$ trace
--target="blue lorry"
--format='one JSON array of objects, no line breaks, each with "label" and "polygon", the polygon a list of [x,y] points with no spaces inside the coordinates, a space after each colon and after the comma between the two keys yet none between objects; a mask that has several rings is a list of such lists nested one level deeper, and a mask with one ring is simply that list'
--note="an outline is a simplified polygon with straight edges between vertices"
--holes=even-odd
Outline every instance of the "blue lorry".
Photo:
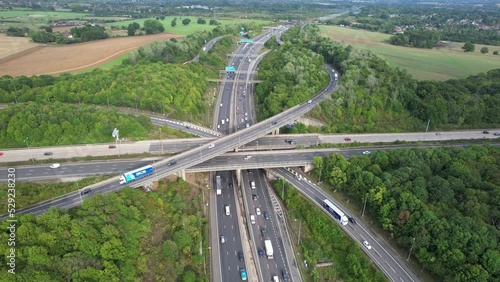
[{"label": "blue lorry", "polygon": [[120,184],[126,184],[130,182],[147,176],[153,173],[154,171],[153,167],[150,165],[148,165],[125,173],[120,176]]}]

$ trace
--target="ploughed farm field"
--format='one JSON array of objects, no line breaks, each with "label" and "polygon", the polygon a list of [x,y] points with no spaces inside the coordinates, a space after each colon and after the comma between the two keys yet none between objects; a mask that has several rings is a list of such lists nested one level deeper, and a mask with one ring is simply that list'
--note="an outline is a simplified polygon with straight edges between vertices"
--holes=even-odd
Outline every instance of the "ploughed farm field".
[{"label": "ploughed farm field", "polygon": [[113,38],[82,43],[56,46],[47,46],[31,43],[27,40],[21,41],[13,41],[12,37],[0,36],[0,76],[7,75],[15,76],[24,75],[28,76],[45,74],[52,75],[56,75],[65,72],[79,72],[84,70],[93,68],[111,61],[123,55],[132,50],[137,49],[141,46],[155,41],[164,40],[175,37],[179,38],[183,36],[165,33],[152,35],[117,38]]}]

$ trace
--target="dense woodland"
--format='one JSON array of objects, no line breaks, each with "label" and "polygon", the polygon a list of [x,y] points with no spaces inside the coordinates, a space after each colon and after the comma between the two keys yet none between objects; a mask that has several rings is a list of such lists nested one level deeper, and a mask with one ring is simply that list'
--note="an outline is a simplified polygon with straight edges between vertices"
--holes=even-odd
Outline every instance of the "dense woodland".
[{"label": "dense woodland", "polygon": [[[17,216],[16,245],[16,275],[8,274],[4,255],[0,269],[0,281],[36,282],[73,281],[179,281],[187,282],[209,281],[209,276],[204,273],[204,263],[209,261],[208,252],[200,253],[200,248],[207,251],[207,222],[202,212],[203,203],[201,194],[193,191],[186,183],[181,180],[175,184],[162,182],[158,190],[150,193],[145,193],[137,189],[125,189],[117,193],[101,194],[85,199],[81,208],[65,212],[54,209],[40,216],[28,215]],[[0,254],[8,254],[7,243],[0,245]],[[7,242],[8,232],[0,232],[2,242]],[[5,231],[8,224],[5,220],[1,225]]]},{"label": "dense woodland", "polygon": [[393,34],[396,26],[398,26],[406,29],[405,33],[414,29],[433,29],[438,33],[441,40],[460,42],[470,42],[478,44],[495,45],[500,47],[500,37],[498,26],[500,23],[500,8],[496,6],[490,5],[479,6],[472,8],[467,6],[459,7],[443,7],[435,8],[431,7],[401,6],[396,6],[368,5],[361,8],[359,13],[352,13],[339,18],[326,21],[326,24],[337,24]]},{"label": "dense woodland", "polygon": [[259,64],[259,69],[258,78],[264,82],[258,84],[256,88],[256,97],[259,104],[257,108],[259,118],[264,119],[280,113],[283,109],[290,108],[307,100],[321,90],[329,81],[329,76],[323,65],[323,59],[320,55],[302,47],[297,47],[293,45],[287,45],[266,55],[266,56]]},{"label": "dense woodland", "polygon": [[[304,198],[297,190],[296,190],[282,179],[273,183],[276,194],[280,196],[284,202],[291,220],[297,220],[301,222],[300,243],[298,252],[308,264],[307,273],[312,277],[313,281],[335,281],[358,282],[371,282],[386,281],[382,272],[372,267],[370,261],[360,249],[360,246],[344,233],[333,220],[317,207]],[[317,263],[333,262],[333,266],[323,267],[316,267]]]},{"label": "dense woodland", "polygon": [[22,77],[11,78],[5,76],[0,79],[0,99],[3,103],[35,101],[52,103],[56,101],[72,103],[120,106],[148,110],[168,115],[173,115],[179,118],[188,118],[192,120],[203,116],[206,108],[203,94],[207,87],[206,79],[210,72],[199,65],[183,65],[157,63],[153,64],[112,68],[108,71],[97,69],[92,72],[74,75],[64,74],[56,78],[50,78],[48,82],[43,81],[39,83],[46,86],[38,87],[38,81],[47,77],[39,78],[34,77],[30,78]]},{"label": "dense woodland", "polygon": [[402,149],[398,150],[377,151],[368,156],[352,157],[349,162],[341,155],[333,154],[323,159],[315,157],[316,174],[339,191],[341,191],[362,206],[366,196],[367,200],[366,212],[373,218],[397,240],[398,244],[409,249],[414,242],[414,255],[423,267],[427,269],[441,281],[500,281],[500,179],[498,175],[500,168],[500,151],[497,147],[473,145],[465,148]]},{"label": "dense woodland", "polygon": [[[341,74],[340,82],[331,98],[320,104],[319,108],[308,114],[326,123],[321,129],[324,132],[390,132],[408,130],[422,130],[430,119],[432,129],[477,128],[497,126],[500,122],[500,70],[493,70],[464,79],[441,82],[415,80],[403,69],[393,68],[383,59],[368,51],[354,49],[350,46],[345,47],[327,38],[319,36],[317,26],[307,25],[301,31],[301,27],[294,27],[282,36],[282,40],[291,41],[295,45],[304,47],[322,55],[325,61],[333,65]],[[258,71],[264,72],[274,67],[263,65]],[[280,86],[275,84],[275,89]]]},{"label": "dense woodland", "polygon": [[64,104],[59,102],[49,103],[43,101],[38,103],[31,102],[22,104],[12,105],[0,111],[0,142],[2,148],[27,146],[25,141],[27,137],[29,146],[58,146],[62,145],[94,143],[110,142],[114,140],[111,134],[114,128],[119,128],[121,137],[135,140],[147,137],[149,132],[154,129],[150,119],[144,115],[138,117],[88,105],[79,106]]},{"label": "dense woodland", "polygon": [[402,34],[398,34],[393,36],[389,39],[391,44],[400,46],[404,46],[420,48],[425,48],[432,49],[437,44],[440,39],[440,34],[435,31],[430,31],[421,29],[419,30],[407,30]]}]

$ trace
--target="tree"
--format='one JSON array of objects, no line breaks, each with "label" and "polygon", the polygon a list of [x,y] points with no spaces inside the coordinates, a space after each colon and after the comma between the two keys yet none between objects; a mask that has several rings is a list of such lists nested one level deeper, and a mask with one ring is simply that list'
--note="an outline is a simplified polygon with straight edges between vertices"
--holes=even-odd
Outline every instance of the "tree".
[{"label": "tree", "polygon": [[486,47],[482,47],[480,50],[481,53],[484,54],[488,53],[489,51],[490,50]]},{"label": "tree", "polygon": [[129,36],[131,36],[135,35],[136,29],[137,31],[140,27],[140,25],[136,22],[129,24],[127,28],[127,32]]},{"label": "tree", "polygon": [[147,35],[148,34],[155,34],[163,32],[165,30],[163,25],[160,21],[152,19],[147,19],[149,20],[145,20],[144,25],[144,29]]},{"label": "tree", "polygon": [[188,18],[186,18],[182,20],[182,24],[186,26],[190,24],[191,20]]},{"label": "tree", "polygon": [[218,22],[216,20],[212,19],[211,19],[209,23],[209,25],[218,25]]},{"label": "tree", "polygon": [[197,21],[198,24],[206,24],[206,20],[202,19],[203,18],[198,18]]},{"label": "tree", "polygon": [[494,55],[499,55],[499,50],[498,52],[497,50],[492,53]]},{"label": "tree", "polygon": [[323,169],[323,158],[320,156],[314,156],[313,161],[313,162],[315,169],[315,175],[316,173],[319,177],[319,181],[321,182],[321,180]]},{"label": "tree", "polygon": [[171,22],[171,26],[173,27],[177,26],[176,25],[177,18],[174,18]]},{"label": "tree", "polygon": [[465,52],[473,52],[475,49],[475,45],[470,42],[467,42],[467,44],[466,42],[462,48],[464,51]]}]

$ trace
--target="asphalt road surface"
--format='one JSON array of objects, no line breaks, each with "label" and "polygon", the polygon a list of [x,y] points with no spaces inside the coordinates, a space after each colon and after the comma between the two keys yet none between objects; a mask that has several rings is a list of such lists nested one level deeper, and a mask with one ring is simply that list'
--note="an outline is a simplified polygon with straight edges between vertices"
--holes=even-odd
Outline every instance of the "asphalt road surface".
[{"label": "asphalt road surface", "polygon": [[[363,223],[361,219],[348,210],[336,200],[321,190],[320,188],[306,180],[299,180],[289,171],[283,168],[272,170],[280,177],[285,179],[298,189],[298,190],[323,210],[321,203],[324,199],[328,199],[348,215],[352,217],[356,220],[356,224],[341,225],[340,222],[328,213],[327,213],[338,225],[346,233],[359,244],[361,249],[372,259],[391,281],[404,282],[411,282],[420,280],[404,263],[402,259],[379,237],[374,233]],[[368,249],[361,243],[366,240],[371,245],[371,249]]]}]

